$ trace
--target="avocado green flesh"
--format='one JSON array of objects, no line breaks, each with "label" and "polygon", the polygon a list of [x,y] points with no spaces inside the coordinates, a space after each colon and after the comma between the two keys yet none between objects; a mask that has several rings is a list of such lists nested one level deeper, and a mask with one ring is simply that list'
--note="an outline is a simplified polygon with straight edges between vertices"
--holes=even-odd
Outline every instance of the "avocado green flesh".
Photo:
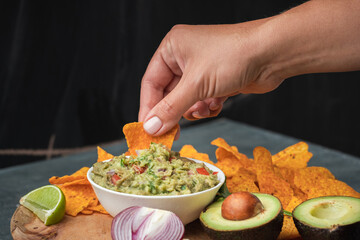
[{"label": "avocado green flesh", "polygon": [[205,212],[201,213],[200,218],[203,224],[207,227],[215,230],[222,231],[237,231],[246,229],[253,228],[264,225],[274,219],[278,215],[282,208],[280,201],[276,198],[270,195],[257,193],[254,193],[259,199],[263,205],[265,210],[254,217],[244,220],[238,221],[228,220],[222,217],[221,212],[221,206],[224,201],[219,201],[212,204],[207,208]]},{"label": "avocado green flesh", "polygon": [[321,197],[308,200],[304,202],[294,209],[293,213],[293,217],[299,221],[303,223],[314,227],[321,228],[332,228],[336,226],[348,225],[353,223],[360,222],[360,199],[351,197],[333,196],[328,196],[326,197]]}]

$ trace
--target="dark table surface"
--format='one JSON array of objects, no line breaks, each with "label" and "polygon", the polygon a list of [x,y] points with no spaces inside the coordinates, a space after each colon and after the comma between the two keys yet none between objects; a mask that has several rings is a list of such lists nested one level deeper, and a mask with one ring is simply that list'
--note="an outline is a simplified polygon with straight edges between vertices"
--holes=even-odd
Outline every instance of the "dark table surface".
[{"label": "dark table surface", "polygon": [[[0,215],[2,216],[0,220],[0,240],[12,239],[10,233],[10,220],[14,211],[17,208],[20,197],[32,190],[38,187],[49,184],[48,179],[52,176],[61,176],[71,174],[85,165],[90,167],[96,161],[97,157],[96,148],[90,151],[49,160],[40,161],[24,165],[15,166],[10,168],[0,169]],[[222,137],[231,145],[237,146],[240,152],[252,158],[252,152],[255,146],[263,146],[269,150],[274,154],[291,145],[302,140],[250,126],[245,124],[224,119],[218,119],[212,121],[183,129],[179,140],[174,143],[173,150],[178,151],[184,144],[191,144],[200,152],[208,153],[211,159],[216,162],[215,153],[216,147],[209,143],[217,137]],[[357,191],[360,191],[360,158],[355,157],[308,142],[309,146],[309,151],[313,153],[313,156],[309,163],[310,166],[322,166],[327,168],[334,174],[336,178],[347,183]],[[119,155],[127,150],[127,146],[125,140],[103,148],[114,155]]]}]

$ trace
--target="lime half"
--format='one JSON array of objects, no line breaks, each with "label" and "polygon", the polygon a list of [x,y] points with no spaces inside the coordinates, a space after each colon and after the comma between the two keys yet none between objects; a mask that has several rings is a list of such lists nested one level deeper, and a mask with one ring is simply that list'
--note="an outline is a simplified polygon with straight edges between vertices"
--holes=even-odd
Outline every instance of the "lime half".
[{"label": "lime half", "polygon": [[39,219],[43,221],[45,225],[51,225],[57,223],[62,220],[65,213],[65,197],[63,193],[60,188],[54,185],[47,185],[36,189],[30,192],[24,196],[20,199],[20,204],[24,206],[30,210],[36,215],[37,215]]}]

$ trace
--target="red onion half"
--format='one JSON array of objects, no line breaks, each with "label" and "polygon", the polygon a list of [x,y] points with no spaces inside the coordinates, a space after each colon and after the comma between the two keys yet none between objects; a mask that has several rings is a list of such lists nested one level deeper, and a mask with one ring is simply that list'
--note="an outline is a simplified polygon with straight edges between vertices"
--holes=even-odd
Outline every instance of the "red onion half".
[{"label": "red onion half", "polygon": [[112,221],[111,233],[113,240],[154,240],[152,239],[161,240],[179,240],[183,237],[185,229],[183,224],[179,218],[173,212],[145,207],[135,206],[126,209],[117,214]]}]

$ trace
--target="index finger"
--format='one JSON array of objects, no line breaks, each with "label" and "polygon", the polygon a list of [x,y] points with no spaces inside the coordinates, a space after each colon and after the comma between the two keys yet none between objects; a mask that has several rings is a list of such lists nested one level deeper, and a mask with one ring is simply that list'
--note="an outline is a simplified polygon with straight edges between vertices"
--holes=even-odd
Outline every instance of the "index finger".
[{"label": "index finger", "polygon": [[[166,37],[162,42],[152,58],[147,68],[143,77],[141,85],[140,100],[139,121],[144,121],[147,114],[156,104],[164,98],[165,92],[173,80],[183,73],[182,72],[177,62],[173,53],[169,41]],[[172,89],[175,86],[171,86]]]},{"label": "index finger", "polygon": [[164,92],[166,87],[174,76],[174,75],[170,69],[166,64],[160,55],[160,54],[155,53],[148,66],[144,75],[141,83],[140,98],[139,121],[143,121],[148,113],[164,96]]}]

